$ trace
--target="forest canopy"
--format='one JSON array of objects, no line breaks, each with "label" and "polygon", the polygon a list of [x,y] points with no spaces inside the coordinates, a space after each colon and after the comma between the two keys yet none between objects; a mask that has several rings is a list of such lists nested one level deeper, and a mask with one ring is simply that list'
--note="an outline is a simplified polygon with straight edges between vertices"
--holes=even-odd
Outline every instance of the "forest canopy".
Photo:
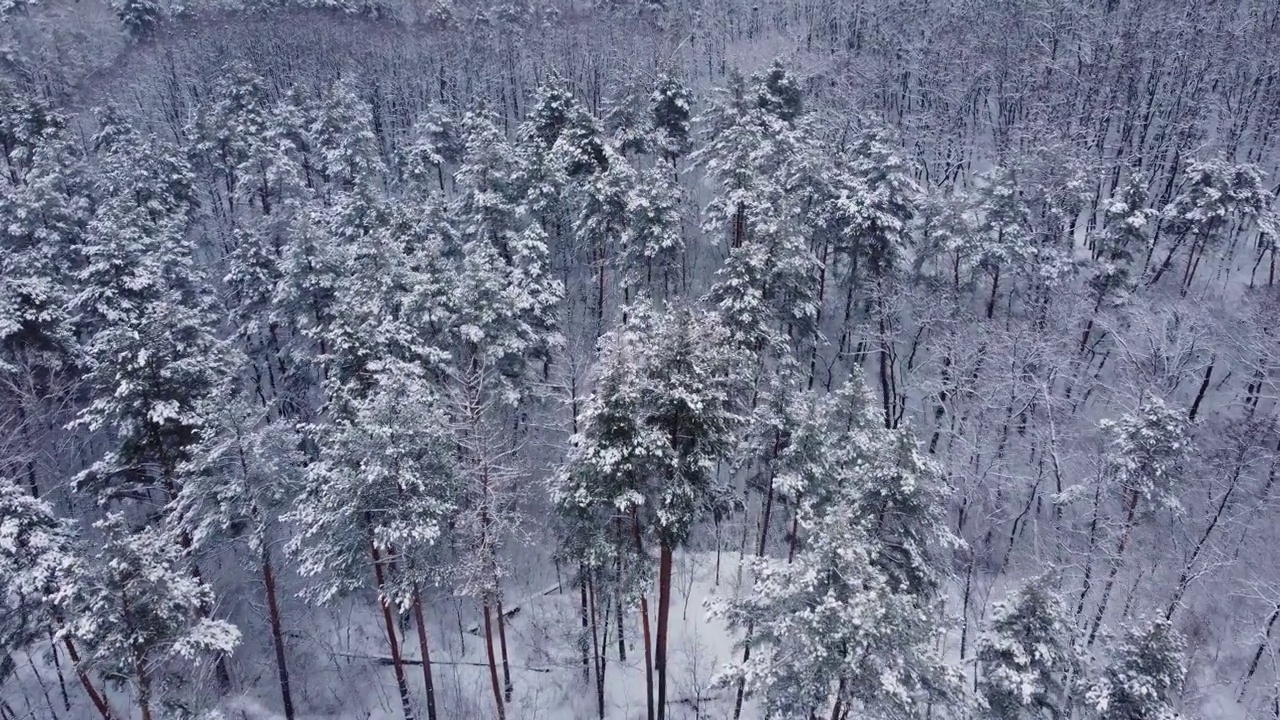
[{"label": "forest canopy", "polygon": [[546,3],[445,0],[0,0],[0,720],[204,718],[791,718],[1133,720],[1280,718],[1280,276],[1280,6],[1261,0],[856,0],[558,0]]}]

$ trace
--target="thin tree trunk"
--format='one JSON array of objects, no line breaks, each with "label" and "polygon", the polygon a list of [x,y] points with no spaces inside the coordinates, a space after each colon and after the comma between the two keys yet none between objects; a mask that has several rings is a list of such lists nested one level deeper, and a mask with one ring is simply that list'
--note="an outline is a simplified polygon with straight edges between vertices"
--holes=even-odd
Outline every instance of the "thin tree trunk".
[{"label": "thin tree trunk", "polygon": [[82,667],[80,657],[70,637],[64,637],[63,641],[78,678],[95,708],[104,720],[114,720],[114,715],[107,700],[93,685],[91,680]]},{"label": "thin tree trunk", "polygon": [[413,586],[413,606],[414,620],[417,627],[417,632],[423,671],[425,689],[427,698],[427,712],[429,720],[437,720],[437,714],[433,673],[431,666],[429,643],[422,607],[420,588],[416,580]]},{"label": "thin tree trunk", "polygon": [[1188,415],[1188,420],[1194,422],[1198,414],[1202,402],[1210,384],[1216,358],[1215,356],[1208,365],[1204,376]]},{"label": "thin tree trunk", "polygon": [[993,319],[996,302],[998,295],[998,291],[1000,276],[1000,269],[998,266],[993,275],[991,290],[986,309],[986,317],[988,320]]},{"label": "thin tree trunk", "polygon": [[1094,620],[1085,647],[1091,647],[1101,624],[1123,557],[1129,537],[1133,528],[1138,497],[1136,491],[1131,490],[1127,503],[1125,522],[1118,545],[1116,557],[1111,566],[1098,607],[1095,612]]},{"label": "thin tree trunk", "polygon": [[1266,629],[1263,640],[1260,643],[1252,659],[1248,670],[1242,682],[1240,697],[1242,699],[1249,682],[1256,672],[1258,668],[1263,655],[1268,645],[1272,630],[1280,616],[1280,604],[1278,604],[1270,616],[1266,624]]},{"label": "thin tree trunk", "polygon": [[839,679],[832,711],[831,716],[831,720],[838,720],[842,717],[843,697],[846,686],[846,679],[842,674]]},{"label": "thin tree trunk", "polygon": [[[616,620],[618,639],[618,654],[620,663],[626,663],[626,652],[623,622],[623,609],[621,582],[623,571],[622,553],[618,552],[616,560],[617,577],[619,581],[615,584],[615,602],[617,607]],[[615,524],[618,547],[621,548],[624,538],[624,531],[621,517],[615,517]]]},{"label": "thin tree trunk", "polygon": [[1101,496],[1101,483],[1095,485],[1095,495],[1093,505],[1093,513],[1089,531],[1088,553],[1086,559],[1081,592],[1075,613],[1078,619],[1083,613],[1087,597],[1092,587],[1093,554],[1096,548],[1097,527],[1099,519],[1099,508]]},{"label": "thin tree trunk", "polygon": [[294,720],[295,715],[286,660],[286,655],[274,571],[269,551],[264,542],[261,567],[268,604],[268,610],[274,648],[275,661],[282,699],[284,713],[286,720]]},{"label": "thin tree trunk", "polygon": [[371,536],[369,546],[373,561],[378,594],[378,599],[382,612],[398,690],[401,697],[403,712],[406,720],[413,720],[413,711],[396,628],[396,622],[391,607],[390,599],[384,591],[385,584],[383,560]]},{"label": "thin tree trunk", "polygon": [[587,584],[587,575],[585,566],[580,564],[579,574],[581,628],[579,643],[582,659],[584,681],[590,681],[590,664],[588,635],[589,621],[589,606]]},{"label": "thin tree trunk", "polygon": [[798,525],[799,503],[799,496],[796,499],[796,507],[793,512],[787,561],[789,564],[793,562],[798,548]]},{"label": "thin tree trunk", "polygon": [[604,664],[604,659],[600,641],[599,624],[597,609],[598,600],[594,583],[588,583],[590,612],[591,640],[594,660],[596,680],[595,685],[599,719],[603,720],[605,713],[604,680],[603,668]]},{"label": "thin tree trunk", "polygon": [[653,675],[653,657],[647,596],[642,594],[639,599],[642,626],[645,663],[647,712],[647,720],[655,720],[655,705]]},{"label": "thin tree trunk", "polygon": [[[642,593],[639,598],[644,650],[647,710],[647,720],[655,720],[655,707],[653,673],[653,653],[647,597]],[[631,512],[632,518],[632,534],[638,556],[645,557],[645,552],[642,544],[637,511],[633,508]]]},{"label": "thin tree trunk", "polygon": [[496,600],[497,618],[503,674],[504,686],[504,700],[509,703],[511,700],[513,689],[510,672],[510,666],[505,635],[505,616],[500,595]]},{"label": "thin tree trunk", "polygon": [[65,677],[57,644],[54,641],[54,635],[51,628],[48,633],[51,644],[51,652],[55,666],[59,684],[59,688],[65,711],[71,711],[71,706],[66,685]]},{"label": "thin tree trunk", "polygon": [[1191,573],[1200,554],[1207,545],[1208,539],[1223,515],[1228,503],[1238,484],[1238,480],[1244,464],[1243,449],[1242,449],[1231,483],[1220,499],[1213,518],[1199,539],[1190,557],[1187,561],[1181,573],[1173,596],[1165,614],[1165,620],[1171,619],[1182,597],[1190,583]]}]

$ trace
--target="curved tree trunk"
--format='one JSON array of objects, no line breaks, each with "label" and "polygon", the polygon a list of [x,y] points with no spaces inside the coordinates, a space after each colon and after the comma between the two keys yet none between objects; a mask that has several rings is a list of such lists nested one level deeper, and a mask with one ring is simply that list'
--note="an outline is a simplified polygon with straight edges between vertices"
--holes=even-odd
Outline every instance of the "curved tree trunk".
[{"label": "curved tree trunk", "polygon": [[493,639],[492,612],[490,604],[486,601],[482,607],[487,660],[492,690],[495,702],[497,720],[505,720],[505,705],[498,675],[497,664]]}]

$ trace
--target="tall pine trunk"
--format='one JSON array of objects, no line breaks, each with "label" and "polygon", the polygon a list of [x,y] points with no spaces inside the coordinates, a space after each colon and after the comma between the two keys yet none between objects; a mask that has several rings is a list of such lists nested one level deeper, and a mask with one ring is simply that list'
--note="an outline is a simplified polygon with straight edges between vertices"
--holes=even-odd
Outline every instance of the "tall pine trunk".
[{"label": "tall pine trunk", "polygon": [[504,683],[504,701],[511,702],[513,687],[510,672],[510,667],[505,634],[505,615],[500,594],[496,600],[497,621]]},{"label": "tall pine trunk", "polygon": [[653,672],[653,655],[648,603],[647,597],[642,594],[639,598],[644,647],[647,711],[647,720],[655,720],[655,706]]},{"label": "tall pine trunk", "polygon": [[382,612],[390,650],[396,682],[401,699],[405,720],[413,720],[411,700],[398,638],[395,619],[392,612],[390,598],[385,594],[384,562],[371,536],[369,546],[373,561],[378,594],[378,599]]},{"label": "tall pine trunk", "polygon": [[657,675],[657,687],[656,716],[657,720],[664,720],[666,707],[667,671],[667,654],[670,606],[670,596],[673,560],[671,545],[663,540],[660,548],[659,571],[659,588],[655,668]]},{"label": "tall pine trunk", "polygon": [[93,685],[91,680],[81,664],[81,660],[73,642],[70,637],[64,637],[63,642],[78,678],[95,708],[104,720],[116,720],[109,704],[104,695],[99,692]]},{"label": "tall pine trunk", "polygon": [[[644,651],[647,710],[647,720],[655,720],[655,707],[653,674],[654,668],[652,638],[651,639],[649,612],[647,596],[641,593],[639,600]],[[642,544],[638,516],[634,507],[631,512],[632,518],[632,533],[638,556],[644,557],[645,553]]]},{"label": "tall pine trunk", "polygon": [[487,659],[492,691],[495,701],[497,720],[505,720],[505,705],[499,680],[493,639],[492,614],[490,603],[486,600],[483,606],[483,617]]},{"label": "tall pine trunk", "polygon": [[416,626],[424,679],[425,690],[427,698],[427,712],[429,720],[437,720],[437,715],[433,675],[428,638],[422,607],[420,588],[416,580],[413,587],[413,607],[414,619]]},{"label": "tall pine trunk", "polygon": [[268,604],[268,610],[274,649],[274,656],[281,694],[285,720],[294,720],[295,714],[291,693],[277,592],[274,570],[269,551],[264,542],[262,554],[262,563],[261,567]]},{"label": "tall pine trunk", "polygon": [[588,636],[589,626],[589,616],[587,582],[587,576],[585,565],[580,564],[579,569],[580,611],[581,631],[579,641],[583,669],[584,681],[590,681],[590,652]]}]

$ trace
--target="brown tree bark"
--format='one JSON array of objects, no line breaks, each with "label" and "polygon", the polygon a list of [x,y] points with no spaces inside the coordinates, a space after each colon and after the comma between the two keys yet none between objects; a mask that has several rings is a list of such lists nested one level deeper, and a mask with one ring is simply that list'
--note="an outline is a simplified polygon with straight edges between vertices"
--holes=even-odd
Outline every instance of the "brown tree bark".
[{"label": "brown tree bark", "polygon": [[[643,638],[647,709],[647,720],[655,720],[655,707],[653,673],[654,668],[652,640],[650,630],[649,611],[647,597],[642,593],[639,598]],[[638,516],[634,507],[631,512],[632,516],[632,533],[638,556],[644,557],[644,550],[642,544]]]},{"label": "brown tree bark", "polygon": [[81,660],[73,642],[70,637],[64,637],[63,642],[68,652],[68,656],[73,664],[77,676],[95,708],[104,720],[114,720],[114,715],[107,700],[93,685],[91,680],[81,665]]},{"label": "brown tree bark", "polygon": [[655,705],[653,675],[653,656],[649,617],[648,601],[646,595],[641,595],[639,600],[642,626],[645,661],[646,692],[647,708],[647,720],[655,720]]},{"label": "brown tree bark", "polygon": [[394,618],[389,598],[385,595],[384,586],[385,581],[382,557],[371,537],[369,547],[373,559],[379,604],[381,608],[386,629],[396,682],[401,699],[403,712],[406,720],[414,720],[410,696]]},{"label": "brown tree bark", "polygon": [[657,675],[657,687],[656,716],[657,720],[664,720],[666,707],[667,669],[667,639],[669,628],[670,596],[673,560],[673,552],[670,544],[664,541],[660,546],[659,569],[659,588],[655,668]]},{"label": "brown tree bark", "polygon": [[437,720],[437,715],[433,674],[431,666],[429,645],[421,599],[420,586],[415,581],[413,589],[413,610],[422,662],[425,689],[427,697],[427,712],[429,720]]},{"label": "brown tree bark", "polygon": [[497,720],[505,720],[505,705],[498,677],[497,664],[494,646],[490,603],[484,602],[483,609],[484,630],[488,665],[492,690],[494,697],[496,709]]},{"label": "brown tree bark", "polygon": [[281,692],[284,713],[286,720],[294,720],[295,714],[291,693],[277,592],[275,576],[269,550],[264,544],[262,555],[262,570],[265,589],[267,597],[269,617],[274,648],[275,661]]}]

